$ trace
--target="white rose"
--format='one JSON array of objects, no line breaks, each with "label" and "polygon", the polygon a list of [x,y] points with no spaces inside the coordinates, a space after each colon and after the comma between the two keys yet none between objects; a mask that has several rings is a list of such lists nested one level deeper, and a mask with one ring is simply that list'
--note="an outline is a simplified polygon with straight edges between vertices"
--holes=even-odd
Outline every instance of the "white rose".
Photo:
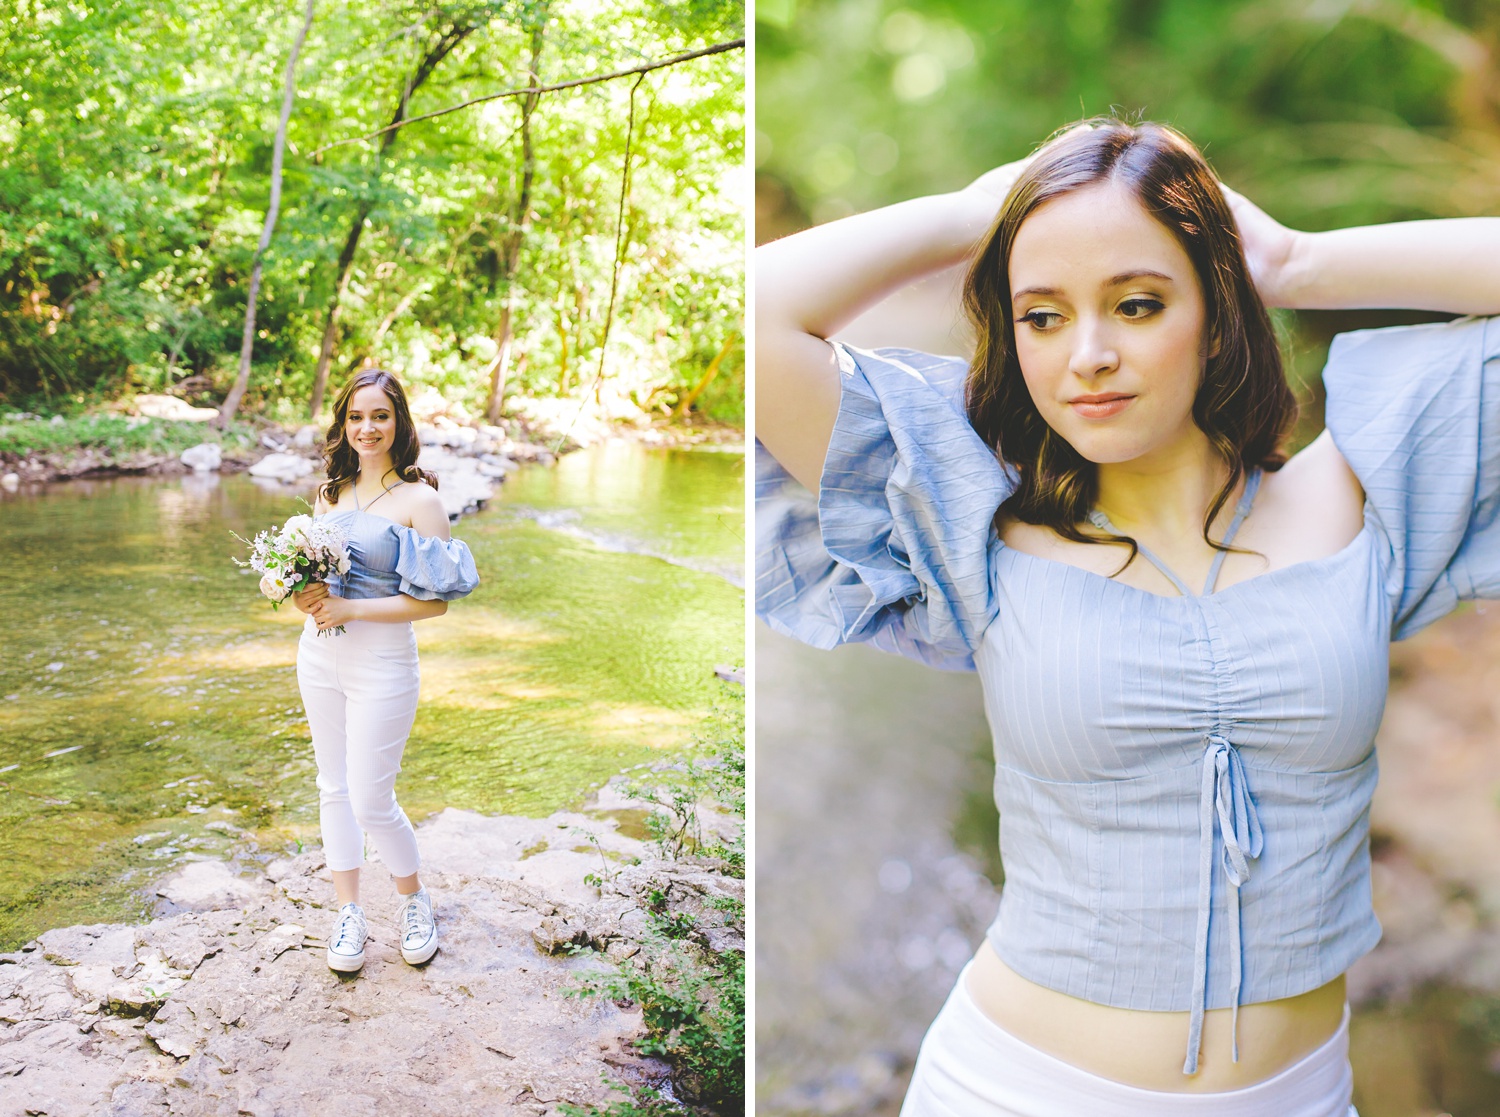
[{"label": "white rose", "polygon": [[287,595],[286,583],[278,577],[274,577],[268,573],[260,579],[259,588],[263,595],[274,602],[281,602]]}]

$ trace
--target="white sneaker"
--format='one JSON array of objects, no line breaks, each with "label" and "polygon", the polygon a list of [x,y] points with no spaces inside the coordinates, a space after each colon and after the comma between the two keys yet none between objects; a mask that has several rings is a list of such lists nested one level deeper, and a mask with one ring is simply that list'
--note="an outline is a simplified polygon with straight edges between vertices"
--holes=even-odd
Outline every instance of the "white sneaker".
[{"label": "white sneaker", "polygon": [[438,936],[430,898],[424,888],[407,897],[397,917],[401,935],[401,951],[403,959],[409,964],[418,965],[427,962],[435,954],[438,944]]},{"label": "white sneaker", "polygon": [[329,939],[326,953],[328,966],[333,970],[347,973],[360,971],[364,962],[364,947],[367,936],[367,924],[361,908],[352,901],[341,908]]}]

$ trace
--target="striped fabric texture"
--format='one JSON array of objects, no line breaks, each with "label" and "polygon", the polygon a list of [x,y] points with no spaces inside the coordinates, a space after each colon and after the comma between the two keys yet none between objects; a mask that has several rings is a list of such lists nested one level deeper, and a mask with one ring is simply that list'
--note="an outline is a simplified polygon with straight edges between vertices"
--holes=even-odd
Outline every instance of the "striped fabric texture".
[{"label": "striped fabric texture", "polygon": [[370,599],[405,594],[419,600],[455,600],[472,592],[480,583],[472,553],[464,542],[420,535],[417,531],[374,513],[352,509],[324,514],[346,533],[351,559],[351,570],[341,578],[329,578],[330,591],[347,599]]},{"label": "striped fabric texture", "polygon": [[[1032,982],[1098,1003],[1135,1009],[1191,1012],[1195,1034],[1203,1010],[1293,996],[1331,981],[1380,939],[1369,891],[1368,812],[1377,777],[1374,741],[1386,696],[1389,645],[1452,610],[1462,598],[1500,596],[1500,321],[1472,320],[1340,335],[1325,371],[1328,428],[1367,492],[1364,529],[1340,553],[1267,573],[1203,596],[1161,596],[1003,546],[991,520],[1013,487],[1009,474],[970,427],[961,408],[963,361],[901,351],[840,349],[844,394],[816,505],[762,450],[757,463],[757,609],[773,628],[818,647],[856,639],[939,666],[978,670],[994,741],[1005,889],[989,938],[1004,961]],[[1190,1036],[1185,1072],[1197,1069],[1196,1034]]]}]

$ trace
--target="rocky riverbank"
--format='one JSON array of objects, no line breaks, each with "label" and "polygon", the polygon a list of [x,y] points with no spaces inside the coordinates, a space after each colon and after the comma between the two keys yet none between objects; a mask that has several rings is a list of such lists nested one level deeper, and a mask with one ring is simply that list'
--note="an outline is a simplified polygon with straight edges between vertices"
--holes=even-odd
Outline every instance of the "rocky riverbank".
[{"label": "rocky riverbank", "polygon": [[[0,488],[13,489],[29,484],[98,476],[247,472],[266,481],[293,484],[322,474],[321,440],[324,428],[309,424],[291,429],[263,419],[244,420],[222,433],[208,425],[218,414],[213,408],[194,407],[175,397],[142,395],[115,405],[103,420],[71,439],[69,420],[18,412],[0,413],[0,436],[31,424],[49,437],[0,438]],[[530,401],[536,405],[500,426],[480,422],[451,407],[436,393],[428,390],[411,401],[422,449],[419,465],[439,475],[440,492],[452,518],[482,506],[505,475],[518,464],[551,463],[557,454],[617,436],[665,446],[744,442],[743,430],[709,422],[611,422],[590,413],[576,416],[560,405],[569,401]]]},{"label": "rocky riverbank", "polygon": [[335,912],[331,882],[318,850],[252,868],[211,861],[192,863],[157,886],[159,916],[145,926],[93,925],[49,931],[0,962],[0,1117],[112,1117],[365,1115],[560,1114],[564,1104],[593,1107],[620,1095],[609,1085],[670,1087],[667,1067],[630,1046],[643,1028],[638,1007],[573,994],[585,972],[632,956],[646,931],[648,906],[693,919],[708,951],[744,950],[743,926],[723,922],[716,901],[743,898],[743,883],[691,862],[659,861],[636,835],[644,805],[623,799],[611,785],[590,808],[538,820],[447,810],[419,826],[425,884],[433,895],[442,938],[438,956],[418,969],[400,960],[393,921],[399,902],[380,865],[367,872],[363,899],[372,934],[361,974],[339,975],[326,968],[323,940]]}]

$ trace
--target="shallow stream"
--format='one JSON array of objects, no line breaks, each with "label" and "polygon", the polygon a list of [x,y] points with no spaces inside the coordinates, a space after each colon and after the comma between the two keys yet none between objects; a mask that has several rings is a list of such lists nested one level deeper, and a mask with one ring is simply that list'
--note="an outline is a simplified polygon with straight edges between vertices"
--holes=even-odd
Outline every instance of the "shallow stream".
[{"label": "shallow stream", "polygon": [[[69,482],[0,495],[0,821],[0,950],[12,949],[51,926],[146,917],[152,907],[151,883],[188,858],[265,859],[319,840],[313,759],[293,669],[301,615],[288,605],[275,611],[232,560],[248,550],[229,533],[249,537],[299,511],[299,491],[212,475]],[[683,749],[725,691],[714,666],[743,663],[743,453],[609,443],[514,473],[488,507],[453,529],[474,551],[483,584],[444,616],[418,624],[423,694],[397,793],[414,822],[445,807],[540,816],[581,802],[612,775]]]}]

